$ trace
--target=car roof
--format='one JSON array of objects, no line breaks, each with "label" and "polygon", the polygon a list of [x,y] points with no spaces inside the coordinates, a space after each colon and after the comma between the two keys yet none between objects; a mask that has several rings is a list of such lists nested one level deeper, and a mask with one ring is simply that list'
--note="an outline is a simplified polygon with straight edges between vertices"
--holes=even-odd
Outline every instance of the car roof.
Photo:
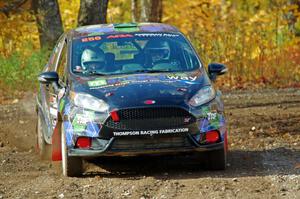
[{"label": "car roof", "polygon": [[79,27],[70,31],[70,32],[72,39],[74,39],[82,37],[99,35],[110,34],[124,33],[135,32],[179,32],[179,30],[173,26],[167,24],[159,23],[122,23],[118,24],[102,24],[85,26]]}]

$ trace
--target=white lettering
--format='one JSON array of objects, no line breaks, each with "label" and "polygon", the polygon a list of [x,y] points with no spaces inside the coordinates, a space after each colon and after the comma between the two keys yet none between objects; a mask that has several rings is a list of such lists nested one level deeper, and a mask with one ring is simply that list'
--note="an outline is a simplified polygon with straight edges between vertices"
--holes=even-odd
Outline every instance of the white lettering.
[{"label": "white lettering", "polygon": [[189,80],[189,77],[181,77],[182,80]]},{"label": "white lettering", "polygon": [[178,80],[179,76],[167,76],[167,78],[172,79]]},{"label": "white lettering", "polygon": [[197,78],[197,76],[193,76],[195,77],[188,77],[192,80],[190,81],[195,81]]},{"label": "white lettering", "polygon": [[180,76],[168,75],[167,78],[173,80],[182,80],[191,81],[195,81],[197,78],[197,76],[187,76],[189,77],[184,76]]},{"label": "white lettering", "polygon": [[207,113],[207,119],[210,120],[215,120],[217,116],[217,113]]},{"label": "white lettering", "polygon": [[113,135],[116,136],[126,136],[143,135],[151,135],[149,136],[160,134],[166,134],[183,133],[187,132],[190,130],[187,128],[179,128],[177,129],[170,129],[156,130],[140,131],[127,131],[117,132],[113,132]]}]

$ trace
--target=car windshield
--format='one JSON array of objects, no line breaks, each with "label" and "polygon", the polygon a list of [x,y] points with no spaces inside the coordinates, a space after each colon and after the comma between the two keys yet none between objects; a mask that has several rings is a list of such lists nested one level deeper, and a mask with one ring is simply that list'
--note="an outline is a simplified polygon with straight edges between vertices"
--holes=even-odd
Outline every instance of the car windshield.
[{"label": "car windshield", "polygon": [[191,71],[200,67],[201,65],[194,51],[186,40],[181,34],[175,33],[140,33],[127,33],[82,37],[73,40],[72,55],[72,72],[78,74],[87,76],[90,75],[110,75],[117,74],[140,73],[173,72]]}]

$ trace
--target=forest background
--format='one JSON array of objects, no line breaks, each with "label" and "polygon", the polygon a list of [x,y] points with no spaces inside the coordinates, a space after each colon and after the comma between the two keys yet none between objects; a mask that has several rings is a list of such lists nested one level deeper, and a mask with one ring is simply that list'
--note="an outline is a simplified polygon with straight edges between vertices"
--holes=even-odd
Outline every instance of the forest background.
[{"label": "forest background", "polygon": [[[226,64],[229,69],[229,73],[216,81],[222,89],[257,89],[269,87],[275,88],[290,87],[300,87],[300,0],[294,0],[151,0],[35,0],[0,0],[0,83],[1,101],[34,89],[37,84],[37,76],[46,63],[55,40],[63,32],[81,25],[97,23],[115,23],[147,21],[152,21],[166,23],[176,26],[191,40],[205,65],[211,62],[218,62]],[[47,31],[55,31],[55,34],[50,32],[47,38]]]}]

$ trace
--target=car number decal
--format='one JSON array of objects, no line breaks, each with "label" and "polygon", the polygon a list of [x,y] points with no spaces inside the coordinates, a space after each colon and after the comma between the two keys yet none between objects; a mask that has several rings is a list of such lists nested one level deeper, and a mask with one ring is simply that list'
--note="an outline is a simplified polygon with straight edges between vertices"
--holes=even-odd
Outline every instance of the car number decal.
[{"label": "car number decal", "polygon": [[82,38],[81,41],[84,42],[98,41],[102,39],[101,38],[100,36],[93,36],[95,37],[90,37]]}]

